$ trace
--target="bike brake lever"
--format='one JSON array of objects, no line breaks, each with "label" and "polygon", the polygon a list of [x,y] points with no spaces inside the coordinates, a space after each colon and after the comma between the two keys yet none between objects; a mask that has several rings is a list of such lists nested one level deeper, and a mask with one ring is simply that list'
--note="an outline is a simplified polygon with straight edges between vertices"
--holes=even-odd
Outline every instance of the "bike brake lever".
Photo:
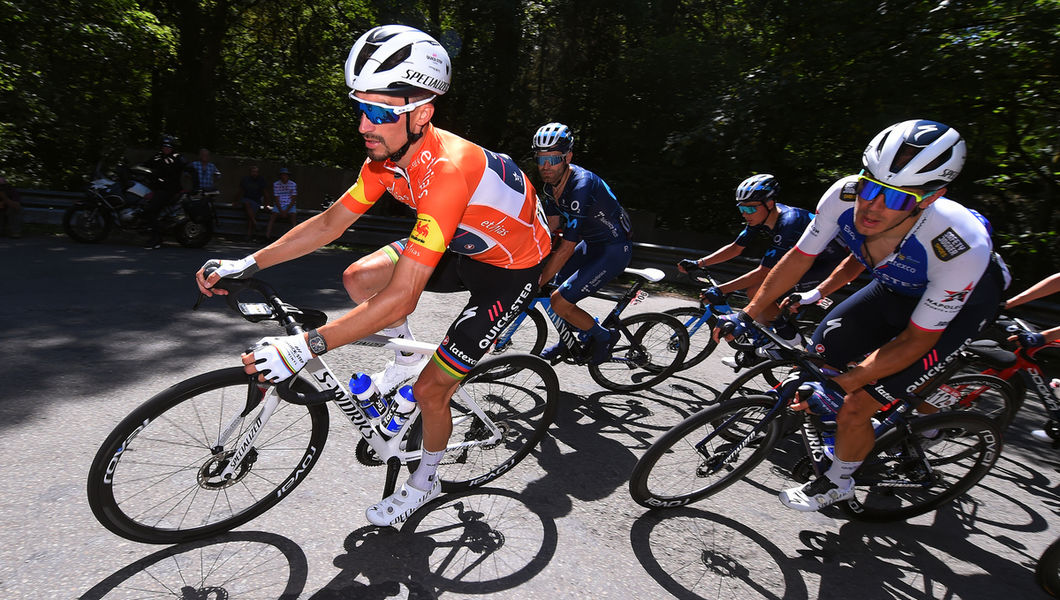
[{"label": "bike brake lever", "polygon": [[200,292],[200,293],[197,300],[193,306],[193,310],[198,310],[202,303],[207,297],[206,295]]}]

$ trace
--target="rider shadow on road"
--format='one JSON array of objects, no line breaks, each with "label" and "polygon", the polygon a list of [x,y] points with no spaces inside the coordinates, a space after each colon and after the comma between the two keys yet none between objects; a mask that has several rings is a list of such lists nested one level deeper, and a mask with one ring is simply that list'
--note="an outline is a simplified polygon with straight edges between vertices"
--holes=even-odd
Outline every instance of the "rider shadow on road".
[{"label": "rider shadow on road", "polygon": [[288,538],[272,533],[242,531],[224,534],[203,540],[170,546],[138,560],[108,576],[81,596],[79,600],[97,600],[120,597],[172,597],[179,592],[181,598],[188,600],[216,600],[255,597],[294,600],[299,598],[306,584],[308,573],[307,558],[301,547]]},{"label": "rider shadow on road", "polygon": [[[1045,528],[1044,520],[1029,507],[1023,506],[980,484],[974,496],[966,494],[916,523],[871,523],[848,521],[835,528],[805,529],[795,534],[805,547],[795,550],[795,556],[786,555],[774,541],[787,530],[782,524],[757,523],[755,527],[693,507],[647,512],[631,527],[631,543],[636,556],[650,576],[676,598],[856,598],[868,600],[902,598],[1028,598],[1040,595],[1034,580],[1034,564],[1041,549],[1029,549],[1005,534],[1007,519],[1016,519],[1015,528]],[[1015,550],[1024,559],[1018,562],[998,556],[990,547],[997,543]],[[1014,516],[1013,506],[1028,513],[1027,522]],[[809,516],[811,522],[824,522],[823,517]],[[813,581],[819,581],[819,590],[810,589]]]},{"label": "rider shadow on road", "polygon": [[354,531],[344,540],[345,554],[336,557],[334,565],[343,570],[329,584],[311,596],[311,600],[364,600],[401,597],[417,600],[436,599],[445,593],[480,594],[502,592],[522,585],[541,572],[554,557],[558,538],[555,521],[532,509],[518,493],[500,489],[481,488],[473,491],[443,495],[420,510],[399,530],[367,526]]}]

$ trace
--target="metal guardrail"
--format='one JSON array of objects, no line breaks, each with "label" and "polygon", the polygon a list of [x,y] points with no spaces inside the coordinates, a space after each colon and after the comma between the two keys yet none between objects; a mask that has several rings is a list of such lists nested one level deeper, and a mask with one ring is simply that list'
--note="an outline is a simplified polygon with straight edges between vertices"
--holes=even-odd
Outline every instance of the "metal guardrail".
[{"label": "metal guardrail", "polygon": [[[634,242],[632,266],[639,268],[655,267],[665,272],[667,284],[692,290],[698,287],[676,269],[676,263],[683,258],[696,258],[704,256],[708,250]],[[411,230],[414,220],[410,218],[373,216],[365,214],[338,239],[349,245],[379,247],[406,236]],[[73,202],[82,197],[82,193],[29,189],[18,189],[22,197],[24,222],[61,226],[63,213]],[[1040,299],[1014,309],[1011,314],[1049,327],[1060,323],[1060,304],[1049,299]],[[246,233],[246,217],[241,207],[235,207],[226,202],[214,202],[218,218],[217,233],[223,236],[238,238]],[[755,258],[738,257],[710,268],[712,274],[723,281],[734,278],[751,270],[759,263]],[[258,224],[263,232],[269,218],[269,213],[262,211],[257,216]],[[277,221],[273,230],[281,234],[290,226],[285,222]],[[855,289],[868,281],[864,273],[855,284],[845,289]],[[299,209],[302,218],[314,215],[321,211]],[[834,295],[840,300],[848,294],[842,290]],[[1011,296],[1019,290],[1009,290]]]}]

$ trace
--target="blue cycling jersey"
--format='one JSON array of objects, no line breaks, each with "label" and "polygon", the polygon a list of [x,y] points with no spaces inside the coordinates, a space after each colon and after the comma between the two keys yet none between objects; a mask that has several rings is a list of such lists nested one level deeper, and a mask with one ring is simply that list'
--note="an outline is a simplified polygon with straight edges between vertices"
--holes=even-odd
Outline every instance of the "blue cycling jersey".
[{"label": "blue cycling jersey", "polygon": [[[764,224],[753,226],[745,226],[734,242],[737,246],[748,247],[755,237],[769,238],[769,245],[760,262],[762,266],[770,269],[777,264],[784,254],[794,247],[808,225],[815,216],[805,209],[789,206],[777,202],[773,205],[778,213],[777,220],[772,228]],[[840,240],[836,239],[818,254],[813,271],[827,275],[849,252]]]},{"label": "blue cycling jersey", "polygon": [[992,243],[982,217],[952,200],[939,198],[920,212],[913,227],[891,254],[874,264],[864,256],[865,237],[857,232],[854,223],[854,201],[844,199],[852,196],[857,177],[851,176],[836,182],[824,195],[818,205],[818,214],[796,245],[796,250],[809,255],[816,255],[837,235],[843,239],[853,255],[864,264],[873,278],[895,293],[920,298],[911,316],[912,323],[923,330],[941,331],[960,311],[990,263],[992,256]]},{"label": "blue cycling jersey", "polygon": [[576,243],[583,240],[590,245],[625,242],[631,239],[631,228],[628,216],[605,181],[592,172],[571,163],[569,167],[571,171],[568,181],[561,195],[556,199],[553,186],[545,183],[542,190],[546,215],[554,216],[558,215],[564,217],[563,232],[564,240]]}]

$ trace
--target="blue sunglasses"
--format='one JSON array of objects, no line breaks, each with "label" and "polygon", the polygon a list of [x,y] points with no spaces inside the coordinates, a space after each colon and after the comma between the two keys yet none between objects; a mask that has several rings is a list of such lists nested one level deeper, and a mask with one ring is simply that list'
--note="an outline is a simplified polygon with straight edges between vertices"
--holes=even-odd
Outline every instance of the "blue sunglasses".
[{"label": "blue sunglasses", "polygon": [[408,104],[399,106],[393,106],[365,101],[355,97],[351,93],[351,98],[357,102],[359,113],[364,115],[373,124],[377,125],[395,123],[400,119],[400,115],[410,112],[417,107],[432,101],[433,97],[428,98]]},{"label": "blue sunglasses", "polygon": [[737,205],[737,206],[741,214],[751,214],[756,213],[761,204],[747,205],[742,205]]},{"label": "blue sunglasses", "polygon": [[905,211],[910,210],[924,200],[925,196],[890,186],[866,176],[863,171],[858,177],[857,192],[860,198],[868,202],[872,202],[882,194],[884,198],[885,207],[894,210]]},{"label": "blue sunglasses", "polygon": [[554,166],[561,163],[564,159],[564,155],[538,155],[536,157],[536,161],[539,166],[547,165]]}]

